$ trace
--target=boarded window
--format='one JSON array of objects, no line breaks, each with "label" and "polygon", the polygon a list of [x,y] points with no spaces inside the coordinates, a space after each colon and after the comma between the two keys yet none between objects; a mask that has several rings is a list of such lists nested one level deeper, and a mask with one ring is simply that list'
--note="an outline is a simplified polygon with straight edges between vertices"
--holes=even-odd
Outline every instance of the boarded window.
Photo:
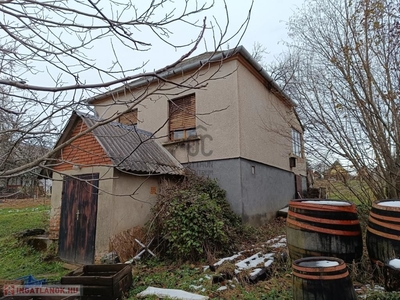
[{"label": "boarded window", "polygon": [[133,109],[133,110],[127,112],[121,115],[118,120],[120,124],[121,123],[127,125],[137,125],[138,114],[138,110],[137,109]]},{"label": "boarded window", "polygon": [[196,136],[196,132],[195,99],[195,95],[184,96],[185,97],[169,101],[169,131],[171,140],[183,139]]}]

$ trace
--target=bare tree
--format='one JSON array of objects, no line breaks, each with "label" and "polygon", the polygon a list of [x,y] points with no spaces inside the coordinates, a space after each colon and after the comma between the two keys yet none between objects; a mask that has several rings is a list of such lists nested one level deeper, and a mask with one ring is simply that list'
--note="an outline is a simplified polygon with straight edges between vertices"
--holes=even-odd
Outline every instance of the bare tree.
[{"label": "bare tree", "polygon": [[398,0],[307,0],[288,22],[290,36],[292,40],[288,45],[289,51],[283,59],[270,68],[276,73],[275,77],[285,87],[285,91],[298,101],[298,109],[307,133],[308,158],[330,165],[338,159],[357,175],[367,188],[361,190],[353,189],[353,193],[361,200],[367,203],[378,198],[398,198],[400,194],[400,139],[399,90],[400,86],[399,49],[400,38],[398,34],[400,13]]},{"label": "bare tree", "polygon": [[[14,1],[0,0],[0,11],[3,16],[0,22],[0,58],[2,62],[0,78],[0,120],[3,124],[0,130],[1,140],[8,143],[1,143],[0,178],[6,178],[29,171],[40,165],[54,153],[73,141],[67,141],[58,147],[15,164],[10,163],[20,145],[43,143],[45,147],[59,136],[63,123],[72,111],[83,108],[87,110],[86,99],[103,93],[120,85],[126,85],[133,80],[146,79],[159,81],[159,89],[152,94],[161,93],[163,84],[168,83],[186,89],[197,89],[205,86],[205,82],[188,83],[188,80],[176,83],[169,82],[163,75],[193,54],[201,42],[206,40],[207,35],[211,37],[212,51],[218,51],[234,38],[239,41],[248,24],[252,3],[249,3],[249,11],[243,17],[243,22],[236,28],[234,33],[228,35],[229,14],[226,2],[222,1],[225,8],[225,20],[218,20],[211,15],[215,1],[191,0],[174,1],[166,0],[144,1],[90,1],[40,1],[22,0]],[[159,69],[149,72],[144,70],[148,61],[135,60],[135,54],[148,51],[149,55],[161,55],[166,47],[182,50],[179,58]],[[141,97],[137,97],[127,104],[126,112],[145,98],[145,92]],[[95,125],[99,126],[117,119],[118,114]],[[94,129],[90,128],[72,139],[76,139]],[[195,35],[187,35],[191,30]]]}]

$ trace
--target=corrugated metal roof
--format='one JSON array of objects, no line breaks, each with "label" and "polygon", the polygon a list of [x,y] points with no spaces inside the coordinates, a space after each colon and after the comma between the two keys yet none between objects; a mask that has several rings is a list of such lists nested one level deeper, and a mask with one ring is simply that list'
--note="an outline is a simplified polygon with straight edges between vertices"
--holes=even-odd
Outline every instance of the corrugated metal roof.
[{"label": "corrugated metal roof", "polygon": [[[103,148],[106,153],[110,158],[117,169],[140,173],[163,174],[168,174],[179,175],[183,174],[183,166],[153,137],[151,133],[137,128],[136,126],[129,126],[114,122],[110,122],[96,128],[92,131],[97,140]],[[79,115],[88,127],[94,126],[98,121],[92,116],[80,114]]]}]

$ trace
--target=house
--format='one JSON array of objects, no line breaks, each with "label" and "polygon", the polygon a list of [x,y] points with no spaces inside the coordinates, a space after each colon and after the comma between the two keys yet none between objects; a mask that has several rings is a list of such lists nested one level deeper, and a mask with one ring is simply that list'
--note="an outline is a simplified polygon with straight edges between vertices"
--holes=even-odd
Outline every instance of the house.
[{"label": "house", "polygon": [[[156,76],[149,76],[87,100],[97,114],[91,116],[74,112],[57,144],[56,148],[72,137],[74,141],[55,154],[47,163],[46,168],[52,170],[53,185],[52,189],[50,234],[52,238],[59,239],[59,255],[66,260],[83,263],[91,263],[108,251],[109,238],[119,232],[148,221],[151,208],[157,197],[159,179],[166,176],[178,176],[183,174],[185,167],[200,175],[217,179],[221,187],[227,191],[227,198],[234,212],[246,222],[254,225],[263,224],[294,198],[300,197],[307,188],[306,167],[303,145],[303,128],[295,111],[295,104],[275,83],[243,47],[231,50],[204,54],[188,59]],[[94,126],[93,132],[86,131]]]},{"label": "house", "polygon": [[305,156],[303,146],[303,129],[295,110],[295,104],[277,85],[255,60],[243,46],[231,50],[203,54],[183,61],[157,77],[146,77],[88,100],[101,119],[117,118],[122,122],[134,124],[138,128],[154,133],[163,146],[184,166],[199,174],[217,179],[221,187],[227,191],[227,198],[234,212],[246,222],[252,224],[262,224],[275,215],[277,211],[288,204],[291,199],[300,197],[307,188]]},{"label": "house", "polygon": [[[138,225],[143,225],[149,218],[151,209],[157,198],[158,182],[162,176],[177,176],[183,174],[183,167],[156,139],[152,138],[152,134],[136,127],[115,122],[105,124],[93,116],[85,114],[74,112],[70,118],[61,136],[55,146],[56,148],[69,139],[74,138],[72,142],[63,148],[47,161],[45,167],[53,174],[41,174],[53,177],[50,220],[50,239],[59,240],[59,256],[66,261],[84,264],[92,263],[109,251],[109,238],[115,234]],[[96,128],[89,133],[85,131],[89,128]]]},{"label": "house", "polygon": [[[0,197],[5,198],[32,198],[45,195],[44,191],[38,179],[38,175],[41,169],[37,168],[36,169],[32,169],[28,172],[23,173],[12,176],[6,178],[0,179]],[[1,162],[4,171],[16,168],[27,163],[34,158],[44,155],[48,150],[46,147],[40,144],[32,143],[24,141],[16,144],[14,147],[10,146],[9,147],[14,149],[8,149],[3,145],[3,151],[9,155],[4,155],[7,159]]]},{"label": "house", "polygon": [[349,173],[342,165],[337,159],[325,172],[324,177],[325,178],[329,180],[339,180],[341,181],[349,179],[350,175]]}]

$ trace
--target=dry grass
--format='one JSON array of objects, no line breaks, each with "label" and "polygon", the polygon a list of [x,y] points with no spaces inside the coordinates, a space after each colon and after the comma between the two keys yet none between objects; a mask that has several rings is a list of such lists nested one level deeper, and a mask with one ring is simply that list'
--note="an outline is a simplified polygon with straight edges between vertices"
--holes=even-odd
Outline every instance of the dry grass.
[{"label": "dry grass", "polygon": [[235,272],[236,268],[235,264],[231,262],[226,261],[220,265],[216,270],[215,272],[218,274],[225,274],[227,279],[233,279],[231,278],[235,277]]},{"label": "dry grass", "polygon": [[4,208],[17,209],[27,208],[36,207],[41,205],[45,206],[49,206],[50,205],[50,201],[51,199],[47,197],[43,197],[45,198],[39,198],[33,199],[35,198],[15,199],[0,199],[0,209]]},{"label": "dry grass", "polygon": [[125,262],[132,258],[140,251],[141,247],[135,240],[136,239],[146,244],[145,237],[145,232],[143,228],[138,226],[125,231],[121,232],[114,236],[110,238],[110,250],[116,252],[121,262]]}]

